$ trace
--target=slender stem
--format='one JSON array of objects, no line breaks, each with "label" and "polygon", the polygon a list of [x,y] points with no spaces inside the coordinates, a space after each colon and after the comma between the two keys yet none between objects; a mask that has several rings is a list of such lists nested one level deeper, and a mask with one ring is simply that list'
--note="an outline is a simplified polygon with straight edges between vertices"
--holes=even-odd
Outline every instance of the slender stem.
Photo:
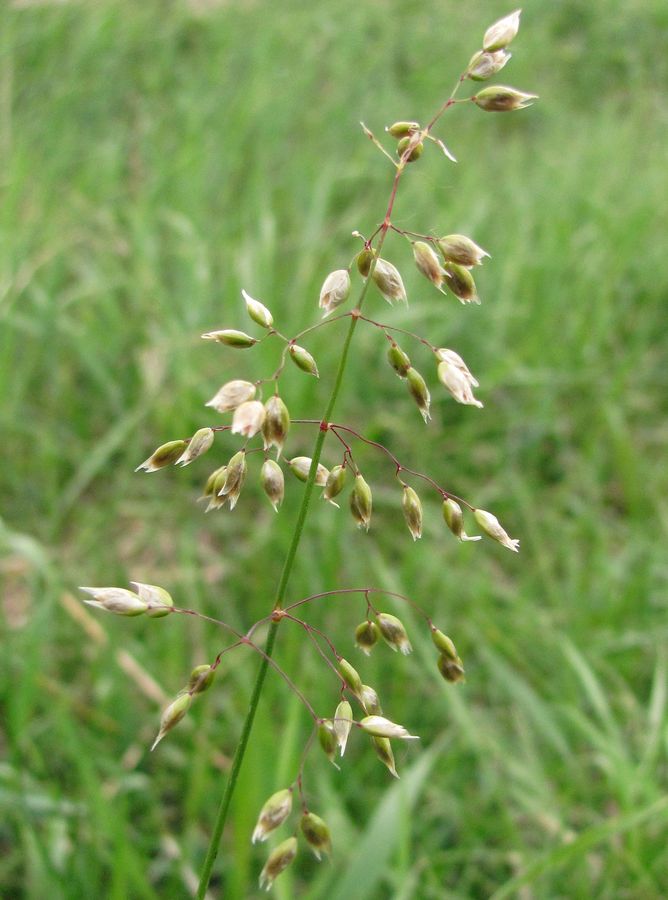
[{"label": "slender stem", "polygon": [[248,713],[244,722],[230,772],[221,801],[208,849],[202,869],[197,895],[197,900],[204,900],[210,880],[231,801],[245,753],[246,748],[250,735],[256,710],[258,705],[268,664],[268,660],[272,652],[276,637],[277,623],[273,623],[265,647],[265,657],[263,657],[250,700]]}]

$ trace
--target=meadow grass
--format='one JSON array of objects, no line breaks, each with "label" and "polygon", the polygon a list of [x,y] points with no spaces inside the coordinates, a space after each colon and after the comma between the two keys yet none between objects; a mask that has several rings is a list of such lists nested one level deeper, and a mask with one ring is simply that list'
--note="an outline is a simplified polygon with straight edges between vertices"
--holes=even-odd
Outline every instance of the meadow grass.
[{"label": "meadow grass", "polygon": [[[210,660],[227,640],[198,620],[130,621],[88,616],[73,593],[77,584],[123,584],[130,578],[166,585],[181,604],[246,627],[269,608],[302,488],[293,482],[279,517],[250,483],[235,513],[204,516],[195,503],[210,464],[141,477],[132,470],[159,443],[213,421],[202,405],[228,377],[247,377],[274,365],[271,347],[243,356],[201,343],[199,333],[217,327],[245,327],[239,295],[241,285],[268,304],[288,334],[315,320],[320,281],[355,252],[351,229],[372,230],[382,215],[392,172],[358,129],[360,118],[378,133],[395,118],[426,117],[442,100],[489,22],[510,10],[500,3],[375,2],[174,4],[117,2],[3,5],[0,14],[0,432],[2,436],[0,547],[4,664],[0,670],[0,892],[3,897],[181,897],[192,891],[256,669],[257,659],[227,656],[216,686],[153,755],[147,753],[163,702],[179,688],[193,665]],[[303,853],[275,887],[279,898],[660,898],[668,893],[666,723],[666,374],[665,147],[668,69],[662,44],[668,13],[663,2],[530,3],[504,82],[542,95],[533,110],[505,118],[457,108],[439,132],[461,161],[455,166],[431,153],[407,173],[396,212],[402,227],[470,233],[493,255],[480,274],[481,308],[463,308],[426,289],[399,238],[386,251],[405,276],[411,308],[389,312],[376,296],[368,310],[460,352],[482,383],[483,412],[458,406],[434,388],[434,421],[428,431],[385,361],[382,337],[360,327],[337,418],[388,444],[399,458],[497,515],[523,543],[518,558],[491,544],[460,546],[446,533],[437,504],[425,498],[425,537],[414,548],[402,522],[392,470],[370,451],[359,452],[377,509],[370,536],[356,532],[347,513],[316,504],[289,589],[293,599],[336,585],[374,584],[413,595],[454,638],[467,667],[466,686],[445,686],[436,670],[429,636],[404,612],[416,653],[398,660],[380,649],[358,668],[385,698],[386,711],[424,739],[397,757],[403,779],[395,784],[359,740],[340,774],[314,755],[306,788],[334,834],[334,865],[317,867]],[[270,678],[224,839],[213,896],[253,897],[261,859],[248,841],[258,809],[271,792],[291,780],[310,725],[296,699]],[[319,416],[345,323],[309,341],[324,376],[318,384],[289,371],[283,392],[293,415]],[[336,689],[317,658],[286,622],[276,654],[320,709],[330,710]],[[313,620],[345,647],[364,611],[357,600],[342,598],[313,608]],[[294,454],[310,452],[313,432],[295,425],[289,441]],[[435,383],[430,361],[410,346],[414,362]],[[216,458],[226,458],[234,444],[223,437]]]}]

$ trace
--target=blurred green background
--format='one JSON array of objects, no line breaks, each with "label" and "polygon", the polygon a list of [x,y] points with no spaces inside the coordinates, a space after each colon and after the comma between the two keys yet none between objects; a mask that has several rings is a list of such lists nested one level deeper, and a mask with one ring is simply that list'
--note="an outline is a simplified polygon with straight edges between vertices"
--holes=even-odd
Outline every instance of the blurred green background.
[{"label": "blurred green background", "polygon": [[[238,446],[223,435],[205,460],[149,476],[132,472],[157,444],[221,419],[202,406],[225,380],[269,374],[278,354],[271,342],[244,354],[199,341],[202,330],[248,327],[238,291],[243,286],[270,306],[282,331],[291,334],[316,320],[318,290],[326,272],[347,264],[356,248],[351,230],[372,231],[385,209],[392,169],[359,131],[360,118],[377,133],[397,118],[429,118],[493,21],[511,9],[501,2],[231,0],[68,2],[14,0],[0,10],[0,285],[2,666],[0,670],[0,892],[3,897],[185,897],[192,892],[258,663],[243,652],[225,657],[217,683],[153,755],[147,752],[164,702],[182,687],[192,666],[210,660],[229,640],[212,625],[176,616],[157,621],[90,614],[75,593],[77,584],[124,585],[130,578],[165,585],[178,602],[245,628],[269,609],[303,488],[294,479],[277,517],[251,477],[236,511],[205,515],[195,503],[206,475]],[[331,824],[334,862],[317,865],[306,849],[276,886],[280,898],[660,898],[668,893],[668,837],[666,678],[667,367],[666,162],[668,8],[663,0],[526,2],[512,60],[498,80],[541,95],[531,111],[496,117],[464,105],[448,112],[439,131],[460,163],[428,151],[403,181],[395,221],[422,232],[468,232],[493,255],[478,277],[483,306],[465,308],[439,295],[415,272],[407,244],[390,237],[386,253],[404,273],[411,307],[391,311],[375,292],[366,311],[460,352],[480,380],[484,412],[456,405],[437,385],[432,361],[418,344],[406,346],[432,387],[434,419],[428,429],[386,363],[383,335],[360,327],[336,418],[389,445],[401,460],[497,515],[523,546],[517,557],[494,544],[460,545],[445,531],[436,497],[424,492],[426,535],[414,547],[402,520],[392,469],[380,455],[360,448],[357,459],[374,490],[374,521],[368,536],[355,530],[348,513],[315,502],[289,591],[292,599],[335,586],[370,584],[408,593],[454,638],[467,666],[467,684],[453,688],[440,679],[428,633],[415,616],[387,600],[380,605],[404,618],[416,650],[408,659],[378,648],[368,662],[350,645],[364,605],[353,597],[317,603],[307,612],[381,693],[386,714],[422,736],[421,745],[396,748],[402,779],[395,783],[358,737],[338,773],[314,750],[305,772],[310,805]],[[226,833],[211,897],[253,898],[267,847],[251,848],[251,827],[266,796],[292,780],[310,727],[306,714],[278,677],[270,677]],[[281,389],[294,417],[321,414],[346,323],[316,332],[307,342],[324,376],[317,385],[296,370],[287,372]],[[276,656],[324,716],[337,702],[336,681],[301,633],[285,623]],[[309,454],[313,430],[294,426],[288,455]],[[332,442],[324,462],[339,461]]]}]

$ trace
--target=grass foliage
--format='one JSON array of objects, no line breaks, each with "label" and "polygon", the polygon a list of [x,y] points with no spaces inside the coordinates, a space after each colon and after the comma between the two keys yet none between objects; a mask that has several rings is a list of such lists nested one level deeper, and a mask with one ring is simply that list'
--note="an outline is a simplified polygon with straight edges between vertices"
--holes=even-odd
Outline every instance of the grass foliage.
[{"label": "grass foliage", "polygon": [[[269,305],[284,333],[315,320],[320,281],[354,253],[351,229],[372,230],[384,211],[390,168],[357,128],[361,118],[378,133],[394,119],[433,113],[490,22],[511,9],[502,3],[379,0],[302,3],[107,0],[55,3],[14,0],[0,8],[0,418],[4,463],[0,469],[3,665],[0,669],[0,893],[7,898],[182,898],[192,889],[258,662],[242,654],[227,657],[216,686],[153,755],[146,753],[164,700],[227,642],[213,627],[181,618],[126,620],[87,615],[73,591],[76,584],[124,584],[128,578],[163,584],[184,604],[245,626],[268,609],[302,487],[292,481],[279,518],[250,483],[235,513],[204,516],[194,501],[213,460],[146,477],[132,472],[156,444],[212,421],[201,406],[225,380],[271,369],[275,356],[268,346],[242,355],[198,341],[204,329],[246,326],[238,293],[242,285]],[[382,336],[360,328],[338,418],[391,445],[400,458],[498,515],[523,544],[518,558],[493,544],[457,546],[426,497],[426,534],[415,548],[404,528],[391,469],[369,451],[359,455],[378,508],[369,537],[354,530],[347,513],[316,504],[291,586],[292,598],[335,585],[376,584],[412,594],[452,634],[467,666],[468,684],[454,689],[441,681],[428,635],[402,611],[417,652],[406,660],[380,650],[359,668],[385,699],[386,712],[423,737],[423,747],[400,750],[396,784],[358,739],[340,775],[315,754],[306,774],[313,808],[331,824],[335,864],[316,867],[304,853],[276,885],[279,898],[660,898],[668,892],[666,657],[667,386],[665,158],[668,8],[661,1],[528,3],[504,82],[542,95],[533,110],[505,117],[455,107],[439,131],[460,160],[456,167],[430,152],[406,176],[396,213],[403,228],[469,232],[492,254],[479,279],[483,306],[463,309],[426,288],[399,237],[386,250],[405,275],[411,310],[388,312],[376,295],[368,310],[458,350],[481,380],[485,412],[457,406],[435,387],[435,420],[428,432],[385,361]],[[291,779],[310,723],[280,680],[271,677],[225,835],[215,896],[253,898],[262,857],[248,842],[254,819],[266,796]],[[336,687],[313,652],[286,622],[276,656],[325,713],[334,708]],[[344,597],[313,609],[314,619],[344,648],[363,610],[359,600]],[[318,416],[327,388],[290,371],[283,391],[292,413]],[[309,340],[325,382],[334,370],[340,325]],[[313,433],[293,428],[290,447],[308,454]],[[410,347],[415,364],[435,384],[431,361]],[[226,459],[233,441],[221,438],[214,453]]]}]

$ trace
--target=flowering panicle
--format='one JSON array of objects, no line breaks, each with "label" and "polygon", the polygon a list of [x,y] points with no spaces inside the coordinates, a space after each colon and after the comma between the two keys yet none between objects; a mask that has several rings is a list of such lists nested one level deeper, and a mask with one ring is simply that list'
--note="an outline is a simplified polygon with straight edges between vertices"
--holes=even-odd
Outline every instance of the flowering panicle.
[{"label": "flowering panicle", "polygon": [[[323,818],[308,809],[303,786],[304,758],[315,743],[337,768],[337,752],[342,758],[351,735],[363,738],[392,776],[398,777],[391,741],[417,741],[407,728],[384,715],[378,693],[350,661],[341,655],[328,635],[294,613],[298,606],[336,594],[360,594],[367,606],[355,614],[354,642],[362,664],[381,639],[392,651],[407,655],[413,650],[406,628],[396,615],[378,610],[372,601],[379,588],[349,588],[319,593],[286,605],[288,582],[315,488],[322,488],[321,497],[335,508],[347,490],[351,518],[360,530],[369,531],[373,510],[372,489],[358,466],[357,448],[380,450],[402,489],[394,501],[414,542],[423,536],[424,517],[430,512],[428,492],[439,499],[446,528],[461,542],[480,542],[481,535],[467,535],[464,519],[470,515],[483,534],[516,553],[520,540],[510,537],[494,515],[452,494],[428,476],[408,468],[384,445],[330,419],[339,393],[354,331],[359,323],[378,329],[380,340],[388,340],[387,363],[404,385],[426,425],[431,421],[431,388],[417,367],[429,352],[435,357],[435,371],[424,368],[431,383],[438,381],[458,404],[483,408],[473,391],[480,385],[458,352],[436,345],[411,331],[361,315],[365,298],[384,308],[378,294],[391,305],[408,303],[400,256],[387,251],[397,264],[386,259],[385,239],[401,243],[416,269],[417,290],[441,309],[438,320],[459,308],[439,295],[452,295],[467,307],[481,303],[473,273],[491,255],[452,222],[443,237],[403,230],[393,218],[398,186],[404,171],[435,150],[454,161],[451,151],[434,132],[443,114],[456,103],[497,113],[525,109],[537,96],[503,85],[478,86],[500,72],[512,58],[508,48],[519,30],[520,9],[491,24],[461,75],[454,90],[427,125],[405,118],[386,127],[388,150],[364,124],[363,131],[393,171],[394,179],[384,217],[370,237],[353,232],[364,243],[349,256],[349,264],[333,270],[323,280],[317,304],[323,318],[291,337],[282,334],[269,307],[242,289],[247,325],[256,335],[229,326],[203,333],[202,339],[233,349],[250,350],[258,344],[278,348],[275,371],[252,381],[238,376],[226,381],[205,405],[227,420],[158,446],[136,469],[150,474],[171,465],[188,466],[213,449],[216,439],[235,444],[213,466],[202,489],[207,511],[236,506],[251,469],[255,483],[278,513],[286,491],[285,471],[290,471],[288,490],[303,493],[300,511],[272,610],[245,632],[205,615],[235,637],[236,642],[221,651],[213,663],[194,667],[186,684],[164,708],[152,750],[189,712],[193,702],[212,685],[222,654],[241,646],[253,650],[264,658],[236,759],[243,756],[266,672],[273,668],[299,697],[311,717],[314,727],[294,782],[271,795],[261,807],[252,835],[253,843],[263,843],[291,818],[295,797],[301,806],[293,833],[270,851],[260,875],[260,886],[267,890],[296,857],[299,839],[319,858],[332,852],[331,831]],[[290,365],[315,378],[321,377],[316,359],[302,343],[316,328],[338,329],[347,321],[348,335],[331,340],[343,349],[324,417],[310,419],[292,418],[284,397],[293,402],[281,377]],[[307,697],[272,656],[277,627],[285,618],[300,627],[327,665],[327,674],[335,683],[336,695],[330,698],[333,717],[320,717]],[[154,619],[178,613],[200,615],[194,610],[180,609],[164,587],[133,581],[130,588],[82,587],[87,605],[121,616]],[[428,626],[437,657],[434,675],[453,685],[464,681],[464,665],[452,639],[434,625],[430,617],[409,598],[388,592],[395,600],[407,602]],[[294,432],[309,424],[319,429],[312,455],[293,455]],[[204,897],[217,847],[211,845],[198,894]],[[264,648],[251,639],[257,628],[268,624],[272,631]],[[360,290],[352,310],[330,316],[350,299],[354,282]],[[321,460],[325,441],[338,452],[330,469]],[[228,804],[222,804],[216,831],[222,833]],[[239,768],[232,767],[230,797]],[[469,97],[456,98],[457,92],[468,87]],[[393,700],[383,686],[383,703]]]}]

